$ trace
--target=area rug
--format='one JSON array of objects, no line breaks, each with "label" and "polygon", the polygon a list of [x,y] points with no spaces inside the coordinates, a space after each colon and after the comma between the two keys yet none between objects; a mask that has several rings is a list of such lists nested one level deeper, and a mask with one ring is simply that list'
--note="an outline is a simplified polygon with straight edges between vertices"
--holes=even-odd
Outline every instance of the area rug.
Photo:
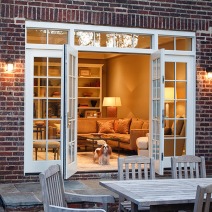
[{"label": "area rug", "polygon": [[[117,162],[118,154],[113,152],[110,158],[110,164],[108,165],[99,165],[98,162],[99,161],[93,162],[93,152],[78,152],[77,155],[77,171],[81,172],[85,172],[92,171],[92,172],[99,171],[117,171],[118,169]],[[124,157],[124,155],[120,155],[119,157]]]}]

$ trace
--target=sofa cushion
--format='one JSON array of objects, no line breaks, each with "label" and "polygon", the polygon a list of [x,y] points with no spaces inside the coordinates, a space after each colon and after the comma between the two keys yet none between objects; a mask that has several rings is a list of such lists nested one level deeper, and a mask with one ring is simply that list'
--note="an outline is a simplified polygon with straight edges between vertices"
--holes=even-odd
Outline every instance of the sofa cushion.
[{"label": "sofa cushion", "polygon": [[110,137],[120,139],[120,142],[125,143],[130,143],[130,134],[124,134],[116,133],[112,133],[114,134],[109,134],[109,136],[112,136]]},{"label": "sofa cushion", "polygon": [[115,123],[114,128],[116,133],[127,134],[129,133],[129,131],[131,119],[126,118],[124,119],[115,120]]},{"label": "sofa cushion", "polygon": [[130,130],[133,129],[142,129],[142,126],[144,122],[142,119],[136,118],[132,118],[131,125],[130,126]]},{"label": "sofa cushion", "polygon": [[148,121],[144,121],[143,126],[142,124],[142,129],[149,129],[149,122]]},{"label": "sofa cushion", "polygon": [[109,120],[111,121],[97,121],[98,131],[98,133],[112,133],[116,132],[114,130],[114,120]]}]

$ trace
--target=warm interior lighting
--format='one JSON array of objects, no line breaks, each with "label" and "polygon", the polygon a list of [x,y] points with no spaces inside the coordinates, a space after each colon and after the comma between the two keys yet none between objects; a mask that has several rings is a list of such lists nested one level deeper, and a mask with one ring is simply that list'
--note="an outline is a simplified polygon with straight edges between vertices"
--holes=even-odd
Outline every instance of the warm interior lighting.
[{"label": "warm interior lighting", "polygon": [[[166,110],[165,108],[166,114],[166,118],[169,118],[169,103],[173,103],[174,102],[175,94],[174,96],[175,90],[174,92],[174,87],[165,87],[165,96]],[[169,120],[166,120],[166,127],[169,127]]]},{"label": "warm interior lighting", "polygon": [[120,97],[104,97],[103,103],[104,104],[102,105],[107,107],[107,117],[117,117],[117,107],[120,106],[121,106],[121,101]]},{"label": "warm interior lighting", "polygon": [[12,60],[10,59],[9,58],[6,62],[7,66],[6,67],[6,71],[8,72],[12,72],[14,69],[14,65]]},{"label": "warm interior lighting", "polygon": [[207,67],[206,69],[207,75],[209,79],[212,79],[212,67]]}]

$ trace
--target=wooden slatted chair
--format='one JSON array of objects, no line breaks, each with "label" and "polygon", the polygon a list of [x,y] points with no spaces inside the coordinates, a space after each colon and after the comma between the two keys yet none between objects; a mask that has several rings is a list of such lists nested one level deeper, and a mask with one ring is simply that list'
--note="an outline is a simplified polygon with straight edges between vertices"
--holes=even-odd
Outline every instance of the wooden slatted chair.
[{"label": "wooden slatted chair", "polygon": [[[107,211],[107,207],[108,203],[114,203],[114,197],[110,195],[83,195],[65,192],[64,187],[64,182],[62,177],[61,170],[59,165],[51,165],[47,170],[42,173],[39,174],[40,181],[42,190],[42,194],[44,209],[45,212],[56,211],[85,211],[100,212]],[[67,208],[67,203],[73,203],[76,202],[87,202],[102,203],[104,210],[102,209],[75,209]]]},{"label": "wooden slatted chair", "polygon": [[[210,205],[212,192],[212,185],[209,185],[205,187],[198,186],[197,188],[196,197],[195,201],[194,210],[193,212],[207,212],[211,211]],[[204,202],[204,197],[206,193],[206,199]]]},{"label": "wooden slatted chair", "polygon": [[173,179],[190,178],[204,178],[206,177],[205,158],[203,157],[199,157],[191,155],[186,155],[182,156],[176,157],[171,157],[172,176]]},{"label": "wooden slatted chair", "polygon": [[[129,157],[122,158],[118,158],[118,179],[121,180],[140,180],[144,179],[146,180],[151,179],[155,179],[155,169],[154,160],[153,158],[138,156],[127,156]],[[131,211],[131,204],[129,201],[125,201],[123,196],[119,196],[119,207],[120,211],[128,212]],[[149,211],[150,207],[142,207],[144,208],[139,208],[139,211]]]}]

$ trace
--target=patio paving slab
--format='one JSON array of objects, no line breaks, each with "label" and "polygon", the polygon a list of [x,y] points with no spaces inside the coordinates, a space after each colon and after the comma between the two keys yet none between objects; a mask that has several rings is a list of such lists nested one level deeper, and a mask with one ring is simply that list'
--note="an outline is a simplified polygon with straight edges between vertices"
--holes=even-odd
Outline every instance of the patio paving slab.
[{"label": "patio paving slab", "polygon": [[[24,208],[25,212],[27,207],[31,208],[36,207],[41,207],[41,209],[43,205],[42,202],[42,196],[40,183],[18,183],[16,184],[0,184],[0,212],[3,212],[5,207],[6,208],[10,209],[17,208]],[[99,179],[95,180],[73,180],[65,181],[64,183],[65,189],[67,192],[71,192],[81,194],[93,195],[98,194],[109,194],[114,196],[116,199],[117,195],[113,193],[99,185]],[[39,208],[36,210],[32,210],[35,211],[43,211]],[[19,210],[17,211],[21,211],[23,210]],[[31,209],[29,210],[32,211]]]}]

